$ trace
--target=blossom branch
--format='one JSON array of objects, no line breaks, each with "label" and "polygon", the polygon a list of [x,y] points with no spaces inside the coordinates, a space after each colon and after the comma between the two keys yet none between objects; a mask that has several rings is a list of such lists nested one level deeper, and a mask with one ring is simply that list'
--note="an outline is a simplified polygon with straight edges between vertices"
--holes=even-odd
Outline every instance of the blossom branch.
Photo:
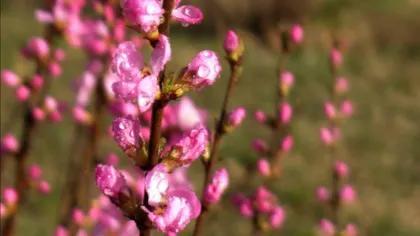
[{"label": "blossom branch", "polygon": [[204,219],[205,215],[209,210],[209,206],[205,198],[205,194],[206,188],[211,181],[212,173],[213,169],[217,163],[218,157],[219,146],[223,136],[226,132],[226,122],[229,102],[232,96],[234,88],[239,79],[241,73],[242,67],[242,50],[237,58],[228,57],[230,68],[230,75],[227,88],[225,94],[220,113],[219,118],[215,126],[214,134],[211,145],[209,158],[203,162],[204,166],[204,180],[202,190],[202,195],[201,199],[202,209],[201,213],[196,222],[193,234],[195,236],[201,235],[203,228]]}]

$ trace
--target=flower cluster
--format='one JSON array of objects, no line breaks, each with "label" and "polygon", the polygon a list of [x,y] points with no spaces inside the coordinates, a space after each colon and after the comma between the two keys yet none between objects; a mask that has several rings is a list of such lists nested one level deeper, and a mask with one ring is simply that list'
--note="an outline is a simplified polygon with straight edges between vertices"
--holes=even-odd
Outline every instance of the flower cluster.
[{"label": "flower cluster", "polygon": [[255,226],[263,230],[274,229],[280,228],[283,224],[286,216],[285,211],[282,206],[278,204],[275,195],[269,191],[266,187],[260,185],[251,196],[246,196],[243,194],[239,194],[235,195],[232,199],[234,204],[238,209],[241,215],[246,218],[254,218],[258,225]]},{"label": "flower cluster", "polygon": [[[329,236],[335,235],[339,232],[340,234],[353,236],[357,235],[357,227],[353,224],[349,224],[343,229],[338,228],[339,211],[343,203],[347,205],[354,202],[357,195],[352,185],[346,183],[350,171],[348,165],[343,161],[335,159],[332,168],[332,185],[330,189],[324,186],[319,186],[316,190],[315,194],[318,201],[330,207],[332,213],[331,217],[332,221],[326,218],[321,220],[319,224],[319,231],[321,235]],[[341,137],[341,131],[340,126],[341,122],[351,117],[353,113],[353,107],[351,101],[345,97],[349,87],[348,82],[344,77],[337,76],[332,87],[332,101],[328,101],[324,103],[324,113],[328,121],[328,126],[321,127],[320,132],[320,138],[323,144],[333,153],[332,150]],[[333,48],[330,53],[330,62],[332,75],[336,77],[342,63],[342,55],[338,48]]]}]

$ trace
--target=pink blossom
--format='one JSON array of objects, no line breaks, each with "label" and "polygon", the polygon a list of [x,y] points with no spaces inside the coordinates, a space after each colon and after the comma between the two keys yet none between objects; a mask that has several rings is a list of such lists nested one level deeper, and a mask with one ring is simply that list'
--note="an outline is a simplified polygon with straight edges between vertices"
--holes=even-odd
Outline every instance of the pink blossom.
[{"label": "pink blossom", "polygon": [[89,112],[82,107],[81,106],[77,106],[72,109],[72,114],[73,118],[77,123],[82,124],[88,124],[90,123],[92,118]]},{"label": "pink blossom", "polygon": [[337,176],[341,178],[343,178],[347,177],[349,173],[349,169],[347,164],[343,161],[337,160],[334,165],[334,171]]},{"label": "pink blossom", "polygon": [[62,70],[61,65],[57,62],[50,62],[48,66],[48,70],[49,74],[53,77],[57,77],[61,75],[62,74]]},{"label": "pink blossom", "polygon": [[96,166],[95,172],[96,184],[103,194],[109,197],[114,198],[118,197],[118,194],[124,190],[127,186],[124,176],[116,169],[113,166],[100,164]]},{"label": "pink blossom", "polygon": [[31,93],[30,89],[26,86],[25,85],[21,85],[17,87],[15,91],[15,95],[18,100],[22,102],[26,101],[30,97]]},{"label": "pink blossom", "polygon": [[53,122],[59,122],[63,119],[62,114],[60,110],[56,110],[51,112],[48,114],[48,119]]},{"label": "pink blossom", "polygon": [[86,217],[83,211],[79,209],[74,209],[72,213],[72,218],[73,222],[77,224],[78,225],[83,225],[84,222]]},{"label": "pink blossom", "polygon": [[6,85],[13,88],[18,86],[21,82],[21,80],[18,75],[16,75],[13,71],[5,69],[6,70],[2,70],[1,74],[2,82]]},{"label": "pink blossom", "polygon": [[345,236],[356,236],[360,233],[358,233],[358,229],[356,225],[350,223],[345,226],[344,233]]},{"label": "pink blossom", "polygon": [[38,107],[34,107],[31,112],[32,113],[32,117],[37,121],[43,121],[45,119],[46,115],[44,111],[43,109],[42,111],[42,109]]},{"label": "pink blossom", "polygon": [[287,71],[282,71],[279,78],[280,86],[280,87],[284,93],[288,93],[287,92],[294,84],[294,76],[291,72]]},{"label": "pink blossom", "polygon": [[148,203],[152,206],[156,206],[163,202],[168,190],[169,186],[169,176],[167,168],[162,164],[158,164],[160,165],[155,166],[151,171],[147,173],[145,180],[145,187],[148,194]]},{"label": "pink blossom", "polygon": [[202,88],[209,85],[212,85],[219,76],[221,71],[221,67],[217,56],[215,52],[209,50],[205,50],[198,53],[189,64],[187,68],[188,73],[192,75],[191,81],[187,81],[187,83],[190,83],[193,87],[198,88]]},{"label": "pink blossom", "polygon": [[322,219],[319,224],[319,228],[320,232],[323,236],[334,236],[336,231],[335,228],[334,224],[329,220],[327,219]]},{"label": "pink blossom", "polygon": [[333,103],[328,101],[329,102],[325,102],[324,107],[324,112],[327,118],[331,120],[336,118],[337,114],[336,109]]},{"label": "pink blossom", "polygon": [[266,177],[271,175],[271,169],[269,161],[265,158],[262,158],[257,161],[257,169],[259,174]]},{"label": "pink blossom", "polygon": [[[140,53],[138,52],[137,47],[133,42],[129,41],[119,44],[117,49],[113,54],[111,65],[112,70],[120,79],[125,81],[138,79],[140,76],[140,70],[144,64],[143,59]],[[127,0],[124,2],[129,2],[132,0]]]},{"label": "pink blossom", "polygon": [[321,140],[324,144],[328,146],[333,144],[335,141],[335,137],[331,129],[324,127],[323,126],[320,130],[320,136]]},{"label": "pink blossom", "polygon": [[41,89],[44,84],[44,80],[42,76],[37,74],[35,75],[34,75],[30,81],[31,88],[35,89],[33,90],[37,90]]},{"label": "pink blossom", "polygon": [[292,148],[294,144],[293,136],[292,135],[288,135],[284,137],[281,143],[281,147],[282,151],[286,153],[290,152],[290,151]]},{"label": "pink blossom", "polygon": [[292,118],[293,112],[292,108],[290,104],[286,102],[282,102],[284,103],[280,104],[279,109],[280,117],[280,121],[284,124],[288,124]]},{"label": "pink blossom", "polygon": [[31,178],[29,179],[35,180],[39,180],[41,178],[42,174],[42,170],[40,166],[35,164],[32,165],[28,167],[28,172],[27,170],[28,176]]},{"label": "pink blossom", "polygon": [[54,236],[68,236],[69,234],[68,230],[63,226],[58,226],[55,231],[54,234]]},{"label": "pink blossom", "polygon": [[221,196],[224,192],[228,186],[229,182],[229,176],[227,171],[225,168],[221,168],[223,169],[216,170],[210,182],[206,187],[204,195],[204,198],[206,202],[212,204],[216,203],[220,200]]},{"label": "pink blossom", "polygon": [[62,49],[59,48],[55,50],[54,53],[54,59],[59,62],[61,62],[65,59],[66,55],[65,51]]},{"label": "pink blossom", "polygon": [[155,76],[158,76],[159,72],[163,70],[164,67],[171,58],[171,48],[168,37],[162,34],[159,35],[159,40],[154,49],[152,53],[151,60],[151,62],[152,70]]},{"label": "pink blossom", "polygon": [[290,29],[290,37],[293,43],[298,44],[299,44],[303,41],[304,35],[304,31],[301,25],[297,24],[294,24]]},{"label": "pink blossom", "polygon": [[37,187],[38,191],[39,191],[44,194],[47,194],[51,192],[51,187],[49,183],[47,181],[43,180],[39,182]]},{"label": "pink blossom", "polygon": [[261,187],[258,187],[253,197],[255,204],[257,210],[261,212],[266,213],[272,211],[275,206],[275,197],[268,189],[263,186],[259,186]]},{"label": "pink blossom", "polygon": [[57,101],[54,97],[50,96],[46,96],[44,101],[44,105],[47,111],[52,112],[58,110],[58,103]]},{"label": "pink blossom", "polygon": [[140,128],[138,123],[134,120],[127,118],[123,118],[119,117],[121,118],[116,118],[112,123],[112,127],[113,137],[114,139],[117,143],[125,152],[129,151],[130,152],[139,148],[139,130]]},{"label": "pink blossom", "polygon": [[206,128],[202,126],[198,126],[188,132],[182,137],[171,147],[171,151],[169,154],[172,160],[178,161],[182,165],[190,165],[191,163],[202,155],[206,148],[208,144],[208,132]]},{"label": "pink blossom", "polygon": [[24,55],[28,57],[41,59],[39,58],[44,58],[47,56],[48,56],[50,49],[48,44],[46,40],[40,37],[32,37],[28,42],[26,46],[23,50]]},{"label": "pink blossom", "polygon": [[316,189],[316,197],[318,201],[323,202],[327,202],[330,198],[330,193],[328,189],[324,186],[321,186]]},{"label": "pink blossom", "polygon": [[3,136],[1,140],[1,149],[7,152],[14,153],[18,151],[19,147],[19,143],[15,136],[12,134],[8,133]]},{"label": "pink blossom", "polygon": [[343,61],[341,52],[336,48],[333,48],[330,52],[330,62],[334,67],[338,67],[342,64],[342,60]]},{"label": "pink blossom", "polygon": [[140,26],[143,31],[147,33],[156,30],[161,21],[161,17],[163,16],[164,11],[162,8],[161,3],[155,0],[122,0],[121,5],[125,18],[133,25]]},{"label": "pink blossom", "polygon": [[184,5],[174,9],[172,12],[172,18],[178,22],[179,22],[186,26],[190,24],[198,24],[202,21],[204,17],[202,11],[198,8],[194,6],[188,5]]},{"label": "pink blossom", "polygon": [[356,198],[356,193],[355,191],[351,185],[346,185],[342,187],[340,191],[340,199],[345,203],[349,204],[354,202]]},{"label": "pink blossom", "polygon": [[352,116],[353,112],[353,105],[351,101],[349,100],[344,100],[341,104],[340,111],[344,118],[345,116],[346,118]]},{"label": "pink blossom", "polygon": [[7,213],[7,211],[8,211],[6,206],[2,203],[0,201],[0,220],[2,220],[6,217]]},{"label": "pink blossom", "polygon": [[261,153],[265,153],[268,152],[268,146],[266,142],[264,140],[260,139],[254,139],[251,144],[252,148],[257,152]]},{"label": "pink blossom", "polygon": [[260,110],[256,110],[258,111],[255,111],[254,116],[255,120],[260,123],[265,123],[267,120],[267,115],[265,114],[266,113]]},{"label": "pink blossom", "polygon": [[235,31],[231,30],[229,30],[226,34],[224,41],[224,47],[225,51],[229,54],[234,52],[238,49],[240,45],[240,41],[239,37]]},{"label": "pink blossom", "polygon": [[3,190],[2,196],[4,203],[8,206],[14,205],[18,202],[19,198],[17,191],[14,188],[8,187],[4,189]]},{"label": "pink blossom", "polygon": [[139,108],[140,112],[144,112],[148,110],[152,105],[160,89],[158,83],[158,81],[156,77],[152,75],[151,75],[144,78],[138,83],[137,88],[137,104]]},{"label": "pink blossom", "polygon": [[183,130],[189,130],[203,123],[204,122],[204,118],[202,114],[198,108],[196,107],[191,99],[187,97],[182,97],[176,108],[177,112],[177,125]]},{"label": "pink blossom", "polygon": [[232,200],[236,207],[238,207],[239,210],[241,215],[246,218],[251,218],[254,214],[253,210],[252,201],[248,198],[245,196],[241,194],[238,194],[234,196]]},{"label": "pink blossom", "polygon": [[234,127],[238,127],[242,122],[245,118],[246,116],[246,112],[245,108],[242,107],[238,107],[234,109],[228,114],[228,122],[227,120],[228,125]]},{"label": "pink blossom", "polygon": [[201,211],[201,206],[200,202],[194,192],[188,189],[175,189],[168,192],[166,206],[163,210],[163,212],[149,212],[148,217],[159,230],[167,234],[177,234],[182,230],[194,219],[198,217]]},{"label": "pink blossom", "polygon": [[285,220],[286,215],[284,210],[282,207],[278,206],[277,206],[270,212],[269,217],[269,222],[271,227],[277,229],[275,228],[280,228],[283,224]]},{"label": "pink blossom", "polygon": [[348,80],[346,78],[342,77],[338,77],[336,80],[335,85],[335,92],[338,94],[342,94],[347,92],[349,88]]}]

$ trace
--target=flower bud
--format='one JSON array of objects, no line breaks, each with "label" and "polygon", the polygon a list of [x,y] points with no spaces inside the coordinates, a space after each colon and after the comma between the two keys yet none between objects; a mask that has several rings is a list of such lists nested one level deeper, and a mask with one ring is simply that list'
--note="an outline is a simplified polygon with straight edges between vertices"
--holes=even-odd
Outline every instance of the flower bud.
[{"label": "flower bud", "polygon": [[280,75],[279,81],[280,89],[282,95],[287,96],[289,93],[290,89],[294,84],[294,76],[291,72],[287,71],[283,71]]},{"label": "flower bud", "polygon": [[107,196],[111,198],[115,198],[119,196],[117,195],[124,190],[127,186],[124,176],[116,169],[113,166],[100,164],[96,166],[95,172],[96,184],[102,193]]},{"label": "flower bud", "polygon": [[336,231],[335,228],[334,224],[329,220],[327,219],[322,219],[319,224],[319,230],[322,236],[334,236]]},{"label": "flower bud", "polygon": [[344,118],[348,118],[352,116],[353,112],[353,105],[351,101],[350,100],[346,100],[341,103],[340,111],[342,115]]},{"label": "flower bud", "polygon": [[235,128],[239,126],[242,122],[246,116],[246,112],[245,108],[241,107],[238,107],[234,109],[228,114],[227,124],[226,125],[230,128]]},{"label": "flower bud", "polygon": [[329,120],[332,120],[336,118],[337,114],[336,109],[333,103],[329,102],[325,102],[324,107],[324,112],[326,116]]},{"label": "flower bud", "polygon": [[4,189],[3,190],[2,197],[4,202],[6,205],[7,206],[12,206],[16,204],[18,202],[19,198],[17,191],[14,188],[8,187]]},{"label": "flower bud", "polygon": [[14,153],[18,151],[19,147],[19,145],[18,141],[15,136],[9,133],[3,136],[1,142],[1,147],[2,151],[4,151],[10,153]]},{"label": "flower bud", "polygon": [[259,110],[257,110],[256,112],[255,110],[254,116],[255,120],[260,123],[265,123],[267,120],[267,116],[263,111]]},{"label": "flower bud", "polygon": [[44,84],[44,80],[42,76],[37,74],[35,75],[34,75],[30,81],[30,85],[32,89],[37,90],[41,89]]},{"label": "flower bud", "polygon": [[124,0],[120,2],[125,17],[128,22],[132,25],[139,26],[143,31],[147,33],[157,30],[157,28],[161,22],[161,18],[163,15],[164,11],[159,1],[153,0]]},{"label": "flower bud", "polygon": [[42,170],[39,165],[34,164],[30,166],[29,167],[27,173],[30,179],[33,180],[39,180],[41,178],[42,174]]},{"label": "flower bud", "polygon": [[304,36],[304,31],[301,25],[297,24],[294,24],[290,29],[290,36],[291,40],[294,44],[298,44],[302,43]]},{"label": "flower bud", "polygon": [[22,102],[26,101],[30,97],[31,93],[30,89],[26,86],[24,85],[19,85],[15,91],[15,95],[18,100]]},{"label": "flower bud", "polygon": [[285,212],[283,208],[279,206],[277,206],[270,212],[269,217],[269,223],[271,227],[275,229],[280,228],[283,224],[285,220]]},{"label": "flower bud", "polygon": [[213,84],[219,76],[221,71],[221,68],[219,60],[215,52],[209,50],[205,50],[198,53],[192,60],[187,67],[186,75],[187,74],[192,76],[187,79],[186,83],[191,85],[194,88],[199,89]]},{"label": "flower bud", "polygon": [[6,70],[2,70],[1,75],[2,82],[6,85],[12,88],[14,88],[18,86],[21,82],[21,80],[18,75],[16,75],[13,71],[5,69]]},{"label": "flower bud", "polygon": [[320,130],[320,138],[323,143],[327,146],[329,146],[335,143],[336,139],[334,134],[333,133],[331,129],[324,127],[323,126]]},{"label": "flower bud", "polygon": [[285,153],[289,153],[292,148],[294,143],[293,138],[293,136],[292,135],[288,135],[284,137],[281,143],[281,150]]},{"label": "flower bud", "polygon": [[92,118],[91,114],[82,107],[81,106],[77,106],[72,109],[72,114],[73,118],[77,123],[82,124],[88,125],[91,124],[92,120]]},{"label": "flower bud", "polygon": [[324,203],[328,201],[329,201],[330,197],[330,193],[328,189],[324,186],[321,186],[316,189],[316,199],[320,202]]},{"label": "flower bud", "polygon": [[44,194],[47,194],[51,192],[51,188],[49,183],[47,181],[43,180],[39,182],[37,187],[38,191]]},{"label": "flower bud", "polygon": [[207,203],[212,204],[219,202],[222,194],[223,194],[227,187],[229,183],[229,176],[227,171],[225,168],[221,168],[223,169],[216,170],[209,185],[207,185],[205,190],[204,199]]},{"label": "flower bud", "polygon": [[334,165],[334,171],[335,175],[339,177],[340,178],[346,178],[348,176],[349,172],[349,170],[347,164],[345,162],[338,160],[337,160]]},{"label": "flower bud", "polygon": [[62,74],[62,70],[61,65],[57,62],[51,62],[48,66],[48,71],[51,76],[55,78],[61,75]]},{"label": "flower bud", "polygon": [[345,228],[343,234],[344,232],[344,236],[357,236],[358,234],[358,229],[356,225],[352,224],[347,224]]},{"label": "flower bud", "polygon": [[251,144],[252,147],[256,152],[260,153],[264,153],[268,152],[268,146],[266,142],[264,140],[260,139],[254,139]]},{"label": "flower bud", "polygon": [[35,37],[31,38],[24,49],[23,48],[23,53],[26,57],[33,58],[41,59],[47,57],[50,49],[48,44],[46,40],[42,38],[38,37]]},{"label": "flower bud", "polygon": [[345,185],[340,189],[340,193],[339,193],[341,201],[347,204],[353,203],[355,201],[356,197],[356,192],[352,186],[350,185]]},{"label": "flower bud", "polygon": [[265,158],[262,158],[257,161],[257,167],[258,173],[262,176],[267,177],[271,175],[271,169],[269,161]]},{"label": "flower bud", "polygon": [[338,77],[336,80],[335,85],[335,92],[338,94],[342,94],[347,92],[349,88],[348,80],[346,78],[342,77]]},{"label": "flower bud", "polygon": [[280,120],[283,124],[287,125],[286,124],[290,123],[293,114],[293,110],[290,104],[286,102],[283,102],[279,107],[279,112]]},{"label": "flower bud", "polygon": [[341,52],[337,48],[333,48],[330,53],[330,64],[334,67],[332,68],[336,68],[340,67],[343,61]]},{"label": "flower bud", "polygon": [[39,107],[34,107],[32,110],[32,117],[37,121],[41,121],[45,120],[45,115],[46,117],[44,110],[43,110]]},{"label": "flower bud", "polygon": [[244,48],[243,44],[241,40],[235,31],[231,30],[229,30],[226,34],[224,41],[224,49],[226,52],[230,61],[234,62],[238,62],[241,58],[243,54]]}]

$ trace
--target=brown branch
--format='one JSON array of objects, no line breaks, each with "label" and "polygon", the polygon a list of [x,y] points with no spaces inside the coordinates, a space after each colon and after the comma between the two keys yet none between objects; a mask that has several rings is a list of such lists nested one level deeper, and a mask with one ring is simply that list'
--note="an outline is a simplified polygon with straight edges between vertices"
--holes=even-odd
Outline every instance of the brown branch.
[{"label": "brown branch", "polygon": [[[152,107],[152,121],[150,133],[148,152],[148,157],[147,164],[143,169],[150,170],[158,163],[159,159],[159,146],[161,134],[161,129],[163,113],[163,110],[167,103],[166,101],[156,100]],[[173,0],[163,0],[164,17],[164,21],[159,27],[159,33],[163,34],[168,35],[169,31],[169,27],[172,11],[174,7],[175,1]],[[137,226],[142,235],[146,236],[150,236],[152,231],[151,225],[148,219],[141,222],[136,221]],[[163,86],[165,78],[165,73],[166,67],[160,72],[159,84],[161,91]],[[148,199],[147,193],[145,190],[143,202],[143,205],[147,206],[148,204],[147,198]],[[141,208],[139,211],[143,211]]]}]

